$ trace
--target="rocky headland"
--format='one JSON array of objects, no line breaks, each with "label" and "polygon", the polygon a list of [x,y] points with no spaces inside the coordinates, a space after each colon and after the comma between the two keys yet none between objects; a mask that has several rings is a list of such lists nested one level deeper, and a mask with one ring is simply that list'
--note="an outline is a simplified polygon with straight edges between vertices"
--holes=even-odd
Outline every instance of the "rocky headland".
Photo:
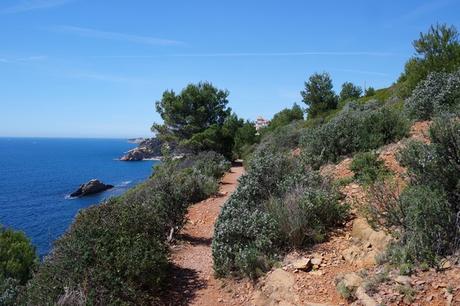
[{"label": "rocky headland", "polygon": [[162,153],[161,154],[162,143],[159,139],[155,138],[148,138],[150,139],[145,139],[139,142],[137,147],[125,153],[120,159],[122,161],[139,161],[149,159],[158,159],[161,157]]}]

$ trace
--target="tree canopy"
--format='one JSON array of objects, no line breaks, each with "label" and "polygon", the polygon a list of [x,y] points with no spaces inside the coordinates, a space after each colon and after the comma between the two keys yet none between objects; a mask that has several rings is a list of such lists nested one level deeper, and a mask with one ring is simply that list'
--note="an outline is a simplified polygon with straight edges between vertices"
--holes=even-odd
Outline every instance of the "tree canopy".
[{"label": "tree canopy", "polygon": [[350,82],[346,82],[342,84],[342,88],[340,94],[340,100],[342,101],[350,99],[355,99],[359,98],[362,94],[363,91],[362,91],[361,87],[357,86]]},{"label": "tree canopy", "polygon": [[231,124],[227,120],[231,114],[231,109],[227,107],[229,91],[215,88],[211,83],[205,82],[201,82],[197,84],[190,84],[178,94],[171,90],[164,92],[161,100],[156,102],[156,109],[163,120],[163,124],[154,123],[151,130],[156,133],[158,138],[167,143],[173,142],[193,150],[216,149],[219,153],[223,150],[214,147],[218,145],[222,145],[218,139],[225,136],[222,128],[226,123]]},{"label": "tree canopy", "polygon": [[366,88],[364,95],[367,97],[371,97],[371,96],[375,95],[376,92],[374,88],[370,86],[371,87]]},{"label": "tree canopy", "polygon": [[404,97],[408,96],[421,80],[425,79],[431,72],[452,72],[456,70],[460,67],[460,48],[459,35],[457,29],[453,26],[448,26],[444,24],[438,24],[431,26],[427,33],[421,33],[419,38],[412,43],[415,50],[415,56],[408,60],[405,66],[405,70],[398,80],[400,87],[400,94]]},{"label": "tree canopy", "polygon": [[338,100],[336,95],[333,90],[332,80],[329,74],[324,72],[320,74],[318,73],[313,74],[305,84],[305,89],[301,93],[303,99],[301,100],[308,106],[308,118],[314,118],[319,114],[328,110],[337,108]]},{"label": "tree canopy", "polygon": [[303,120],[303,111],[301,107],[297,104],[295,102],[292,108],[286,108],[275,114],[270,122],[269,127],[268,125],[267,129],[272,130],[274,130],[280,127],[287,125],[293,121],[299,120]]},{"label": "tree canopy", "polygon": [[32,271],[38,263],[38,259],[34,247],[24,233],[2,228],[0,225],[0,281],[10,278],[18,280],[23,285],[32,275]]}]

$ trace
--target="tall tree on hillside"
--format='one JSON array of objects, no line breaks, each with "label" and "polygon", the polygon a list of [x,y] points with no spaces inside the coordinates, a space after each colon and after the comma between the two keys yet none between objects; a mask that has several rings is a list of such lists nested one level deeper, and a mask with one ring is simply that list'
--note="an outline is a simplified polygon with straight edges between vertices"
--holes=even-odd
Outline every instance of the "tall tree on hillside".
[{"label": "tall tree on hillside", "polygon": [[238,136],[238,147],[242,147],[246,144],[252,144],[255,140],[243,137],[237,132],[247,124],[227,107],[228,102],[227,98],[229,94],[227,90],[221,90],[206,82],[195,84],[190,84],[178,94],[171,90],[164,92],[161,100],[156,103],[156,108],[163,120],[163,124],[153,124],[152,129],[160,140],[166,143],[172,144],[176,147],[194,152],[205,151],[216,151],[231,159],[239,156],[235,144]]},{"label": "tall tree on hillside", "polygon": [[366,88],[365,93],[364,92],[365,97],[369,97],[374,96],[376,92],[374,88],[370,86],[371,87]]},{"label": "tall tree on hillside", "polygon": [[333,90],[332,80],[329,74],[324,72],[320,74],[318,73],[313,74],[305,84],[305,90],[301,91],[302,101],[307,105],[308,109],[308,118],[314,118],[319,114],[323,112],[328,110],[337,108],[338,99],[336,95]]},{"label": "tall tree on hillside", "polygon": [[357,86],[350,82],[346,82],[342,84],[342,88],[340,94],[340,100],[343,101],[349,99],[355,99],[359,98],[362,94],[363,91],[362,91],[361,87]]},{"label": "tall tree on hillside", "polygon": [[162,141],[169,142],[184,143],[191,139],[198,134],[201,134],[210,129],[207,134],[219,129],[223,126],[226,119],[231,113],[231,109],[227,107],[228,102],[227,98],[230,93],[226,90],[222,90],[218,89],[208,82],[201,82],[197,84],[190,84],[178,94],[171,90],[165,91],[161,100],[156,102],[156,109],[163,120],[163,124],[154,123],[152,129]]},{"label": "tall tree on hillside", "polygon": [[405,66],[405,71],[400,77],[398,81],[400,89],[400,95],[404,97],[408,96],[420,81],[426,78],[432,72],[452,72],[460,68],[460,49],[459,34],[457,30],[454,26],[449,26],[445,24],[438,24],[431,26],[427,33],[420,33],[420,38],[412,42],[415,50],[415,56],[408,60]]}]

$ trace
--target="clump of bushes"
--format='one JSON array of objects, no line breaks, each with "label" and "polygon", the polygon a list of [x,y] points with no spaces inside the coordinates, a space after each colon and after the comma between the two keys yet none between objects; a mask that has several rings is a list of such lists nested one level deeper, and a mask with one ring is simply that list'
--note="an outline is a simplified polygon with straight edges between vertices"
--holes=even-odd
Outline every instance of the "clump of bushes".
[{"label": "clump of bushes", "polygon": [[34,247],[24,233],[6,229],[0,226],[0,305],[17,305],[17,299],[25,284],[31,277],[34,270],[38,264],[38,258]]},{"label": "clump of bushes", "polygon": [[302,153],[304,161],[315,168],[319,168],[323,164],[329,162],[337,162],[340,157],[362,151],[368,151],[398,140],[406,136],[409,130],[409,122],[401,113],[394,109],[388,107],[376,108],[379,106],[371,104],[362,106],[354,104],[349,104],[342,112],[330,121],[318,127],[312,129],[308,129],[302,138]]},{"label": "clump of bushes", "polygon": [[430,131],[431,144],[425,144],[417,142],[410,143],[400,154],[400,161],[403,166],[407,167],[411,185],[403,190],[402,194],[398,197],[391,193],[382,193],[379,201],[371,201],[370,208],[375,220],[386,228],[391,230],[399,236],[399,240],[392,250],[391,255],[392,260],[399,263],[427,263],[435,266],[443,257],[454,253],[460,249],[460,208],[459,204],[460,170],[460,122],[457,116],[438,118],[432,125]]},{"label": "clump of bushes", "polygon": [[372,184],[376,181],[384,178],[390,174],[389,170],[386,167],[383,160],[380,160],[375,152],[365,152],[361,153],[357,153],[353,158],[350,169],[354,172],[354,176],[356,180],[363,184],[368,185]]},{"label": "clump of bushes", "polygon": [[300,143],[301,136],[305,133],[306,129],[304,125],[304,121],[297,120],[292,122],[291,123],[277,128],[273,130],[269,130],[262,135],[260,142],[254,151],[254,155],[258,155],[262,152],[267,152],[267,151],[275,153],[278,152],[287,152],[299,147]]},{"label": "clump of bushes", "polygon": [[330,183],[323,180],[317,173],[312,172],[296,173],[282,181],[278,187],[282,194],[278,196],[272,196],[266,203],[266,209],[275,220],[279,230],[283,239],[287,241],[289,246],[300,248],[310,243],[315,243],[322,242],[327,236],[328,229],[338,224],[343,220],[348,208],[343,205],[339,205],[340,194],[334,189]]},{"label": "clump of bushes", "polygon": [[404,106],[406,112],[411,118],[421,120],[428,120],[445,112],[455,112],[460,110],[460,70],[452,73],[439,72],[430,74],[425,80],[421,81],[413,91],[411,96],[406,101]]},{"label": "clump of bushes", "polygon": [[175,160],[167,158],[160,166],[156,167],[154,175],[147,181],[119,197],[81,211],[68,231],[56,242],[52,251],[28,285],[26,300],[29,305],[51,305],[59,301],[95,305],[121,304],[126,305],[148,305],[158,303],[161,291],[168,282],[169,275],[168,248],[167,240],[184,225],[187,207],[192,203],[207,197],[216,191],[220,177],[230,166],[221,155],[213,153],[203,153],[193,156]]},{"label": "clump of bushes", "polygon": [[144,204],[117,199],[86,209],[79,214],[68,232],[56,242],[51,254],[47,257],[37,273],[29,284],[27,295],[28,303],[34,305],[51,305],[55,303],[68,291],[81,292],[87,303],[99,305],[116,304],[141,304],[153,302],[159,291],[166,282],[168,267],[168,253],[161,218],[154,206],[155,200]]},{"label": "clump of bushes", "polygon": [[237,190],[225,204],[215,226],[214,240],[212,245],[215,273],[220,276],[231,275],[244,275],[255,278],[268,269],[280,253],[287,247],[301,247],[308,243],[322,240],[326,235],[326,230],[342,221],[345,217],[348,208],[338,205],[339,196],[330,184],[322,179],[319,175],[302,167],[298,159],[294,159],[282,153],[262,152],[253,157],[249,165],[247,174],[240,179],[240,184]]}]

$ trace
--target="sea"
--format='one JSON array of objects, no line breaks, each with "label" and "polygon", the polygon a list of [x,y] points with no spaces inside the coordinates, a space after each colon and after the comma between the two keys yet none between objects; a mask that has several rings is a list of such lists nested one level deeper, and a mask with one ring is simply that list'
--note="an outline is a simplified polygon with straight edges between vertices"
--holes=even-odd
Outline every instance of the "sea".
[{"label": "sea", "polygon": [[[125,152],[137,146],[124,139],[67,139],[45,138],[0,138],[0,225],[25,232],[36,247],[38,255],[42,258],[51,250],[54,241],[66,231],[79,210],[99,203],[105,199],[122,194],[126,190],[147,179],[152,173],[152,168],[158,161],[125,162],[117,160]],[[68,196],[81,185],[93,178],[98,179],[107,184],[115,185],[113,189],[91,196],[79,198],[72,198]]]}]

